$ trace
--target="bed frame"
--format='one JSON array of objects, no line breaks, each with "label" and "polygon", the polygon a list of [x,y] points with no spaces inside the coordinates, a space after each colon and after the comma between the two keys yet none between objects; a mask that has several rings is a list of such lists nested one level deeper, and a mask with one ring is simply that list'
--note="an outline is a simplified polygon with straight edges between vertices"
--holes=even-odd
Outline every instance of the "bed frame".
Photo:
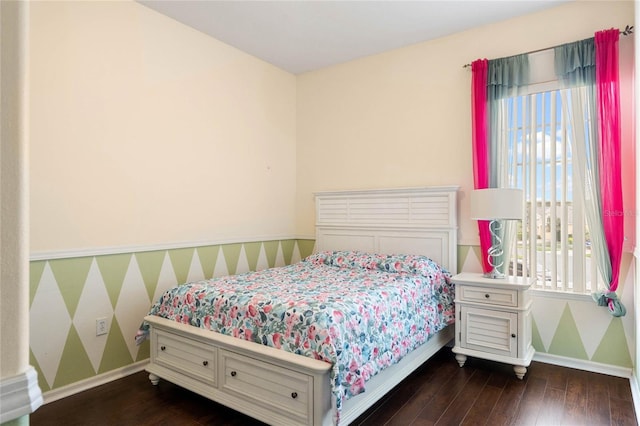
[{"label": "bed frame", "polygon": [[[150,362],[146,369],[154,386],[162,378],[267,423],[277,425],[330,425],[334,423],[335,409],[332,405],[329,377],[330,365],[324,362],[154,316],[146,316],[150,326],[151,353]],[[316,250],[358,250],[371,252],[427,255],[455,274],[457,270],[457,226],[456,216],[457,186],[328,192],[316,193]],[[340,424],[349,424],[370,407],[453,338],[453,326],[449,326],[395,364],[375,376],[367,383],[365,392],[345,401],[340,414]]]}]

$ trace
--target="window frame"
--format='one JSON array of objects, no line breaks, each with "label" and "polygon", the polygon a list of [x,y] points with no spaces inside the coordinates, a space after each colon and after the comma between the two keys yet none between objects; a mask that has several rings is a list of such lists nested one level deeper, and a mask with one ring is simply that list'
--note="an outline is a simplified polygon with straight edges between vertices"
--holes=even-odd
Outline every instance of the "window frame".
[{"label": "window frame", "polygon": [[[557,293],[574,297],[589,297],[592,292],[604,287],[601,275],[597,269],[597,262],[593,260],[594,253],[586,243],[589,232],[585,217],[585,212],[579,197],[573,196],[573,183],[567,177],[574,179],[571,154],[570,127],[566,113],[562,109],[569,93],[561,94],[564,90],[554,76],[554,81],[547,81],[531,84],[517,95],[500,100],[502,116],[497,122],[507,124],[505,128],[491,130],[508,134],[502,140],[508,146],[499,148],[511,159],[514,169],[520,169],[515,178],[509,177],[510,185],[524,190],[525,221],[517,223],[516,242],[508,253],[506,270],[511,274],[519,275],[535,267],[536,281],[532,288],[547,293]],[[537,107],[536,98],[547,96],[554,99],[549,115],[552,119],[546,122],[547,104]],[[527,103],[528,109],[524,109],[521,123],[514,125],[518,118],[515,107],[504,104]],[[561,189],[561,199],[557,195],[558,168],[565,186],[569,186],[569,202],[565,191]],[[561,132],[561,164],[557,164],[557,138],[552,137]],[[550,228],[548,242],[545,233],[548,223],[560,221],[560,227]],[[536,173],[539,165],[541,170],[542,196],[538,192],[538,177]],[[542,261],[540,265],[538,248],[540,238],[543,249]],[[535,209],[530,195],[535,187],[536,192]],[[551,257],[546,261],[548,250],[556,253],[555,260]],[[541,209],[541,233],[537,221]],[[585,229],[584,233],[575,233],[575,227]],[[538,151],[546,155],[539,161]],[[535,116],[536,126],[530,126],[531,121]],[[551,203],[555,200],[557,208],[551,209]],[[525,163],[527,156],[536,160]],[[548,137],[550,144],[549,150],[545,145]],[[547,179],[545,173],[548,169],[551,174]],[[551,188],[551,193],[547,199],[546,193]],[[551,263],[551,272],[547,267],[547,263]],[[538,134],[542,134],[542,146]]]}]

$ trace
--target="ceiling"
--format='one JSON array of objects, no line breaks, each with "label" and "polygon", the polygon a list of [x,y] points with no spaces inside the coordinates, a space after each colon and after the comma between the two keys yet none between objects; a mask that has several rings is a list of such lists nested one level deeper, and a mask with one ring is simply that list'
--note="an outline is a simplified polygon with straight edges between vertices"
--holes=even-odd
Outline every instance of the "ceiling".
[{"label": "ceiling", "polygon": [[287,1],[137,0],[142,4],[228,44],[292,73],[298,74],[416,43],[441,37],[461,31],[554,7],[571,0],[432,0],[410,1],[399,0],[371,1],[366,0],[352,1],[293,0]]}]

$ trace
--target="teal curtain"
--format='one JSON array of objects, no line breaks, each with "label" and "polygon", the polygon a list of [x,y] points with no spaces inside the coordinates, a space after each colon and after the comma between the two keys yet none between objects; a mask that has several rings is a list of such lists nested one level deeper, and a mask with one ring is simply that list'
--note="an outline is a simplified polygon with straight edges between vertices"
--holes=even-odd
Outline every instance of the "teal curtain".
[{"label": "teal curtain", "polygon": [[[520,95],[529,84],[530,78],[528,53],[510,57],[490,60],[488,64],[487,95],[490,119],[489,152],[489,188],[511,188],[516,187],[515,177],[510,174],[515,156],[508,152],[508,143],[505,132],[500,131],[508,126],[503,122],[506,116],[504,109],[506,105],[504,100]],[[504,221],[499,237],[503,243],[503,255],[495,260],[497,264],[502,263],[509,259],[509,254],[513,245],[513,240],[515,236],[517,223],[513,221]],[[501,272],[508,274],[508,265],[504,264]]]},{"label": "teal curtain", "polygon": [[522,89],[528,86],[530,79],[529,74],[529,59],[528,54],[524,54],[503,58],[489,60],[488,69],[487,85],[489,102],[498,99],[516,96],[522,93]]},{"label": "teal curtain", "polygon": [[562,45],[554,48],[554,61],[555,73],[561,83],[565,88],[588,85],[595,86],[595,47],[594,38],[588,39]]}]

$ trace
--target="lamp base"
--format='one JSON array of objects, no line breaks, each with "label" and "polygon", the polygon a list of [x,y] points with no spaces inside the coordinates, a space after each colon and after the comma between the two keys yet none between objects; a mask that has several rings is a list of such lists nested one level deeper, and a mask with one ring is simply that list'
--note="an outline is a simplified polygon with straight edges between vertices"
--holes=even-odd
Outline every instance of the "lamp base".
[{"label": "lamp base", "polygon": [[503,279],[507,276],[505,274],[499,271],[495,268],[491,271],[483,274],[483,277],[493,279]]},{"label": "lamp base", "polygon": [[[503,265],[501,258],[503,254],[502,245],[502,240],[499,235],[499,231],[502,230],[502,223],[496,220],[492,220],[489,225],[489,229],[494,243],[488,251],[487,258],[488,263],[493,268],[490,272],[483,274],[484,277],[492,279],[503,279],[507,276],[497,269]],[[501,263],[496,263],[497,260]]]}]

